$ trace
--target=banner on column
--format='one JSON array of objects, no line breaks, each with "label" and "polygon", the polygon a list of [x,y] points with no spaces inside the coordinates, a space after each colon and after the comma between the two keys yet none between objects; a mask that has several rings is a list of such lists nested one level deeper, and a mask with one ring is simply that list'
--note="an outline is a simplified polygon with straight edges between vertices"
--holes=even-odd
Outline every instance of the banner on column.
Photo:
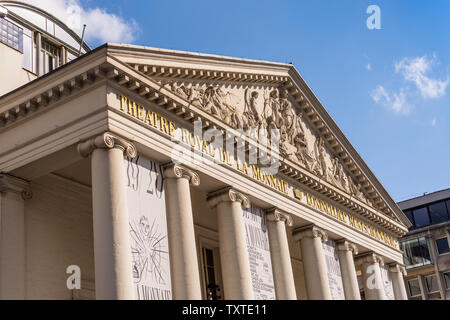
[{"label": "banner on column", "polygon": [[328,277],[329,284],[332,300],[345,300],[342,278],[339,261],[338,254],[335,245],[334,241],[330,240],[331,241],[323,242],[323,250],[326,262]]},{"label": "banner on column", "polygon": [[254,295],[254,300],[276,300],[275,292],[269,243],[265,213],[262,209],[253,206],[248,209],[243,209],[243,215],[246,232],[246,239],[250,265]]},{"label": "banner on column", "polygon": [[132,258],[132,268],[136,300],[172,300],[169,256],[168,245],[165,199],[164,189],[163,170],[161,165],[143,157],[139,156],[131,160],[125,158],[125,165],[127,184],[127,191],[129,218],[129,228]]},{"label": "banner on column", "polygon": [[390,275],[388,266],[384,265],[385,266],[380,266],[381,276],[382,278],[385,295],[386,300],[395,300],[392,282],[391,276]]}]

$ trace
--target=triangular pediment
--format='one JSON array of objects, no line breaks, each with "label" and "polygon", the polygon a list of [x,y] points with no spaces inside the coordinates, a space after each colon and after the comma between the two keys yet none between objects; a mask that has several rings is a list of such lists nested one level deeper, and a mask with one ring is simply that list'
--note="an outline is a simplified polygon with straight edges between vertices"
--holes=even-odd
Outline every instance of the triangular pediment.
[{"label": "triangular pediment", "polygon": [[216,121],[234,129],[278,129],[281,135],[280,154],[287,163],[292,163],[313,175],[321,182],[338,189],[353,201],[370,207],[381,213],[390,221],[394,221],[403,226],[409,226],[409,222],[331,118],[296,70],[291,64],[274,63],[166,50],[130,46],[111,45],[109,54],[113,57],[160,86],[160,93],[168,92],[180,99],[192,110],[197,110],[212,117]]},{"label": "triangular pediment", "polygon": [[295,100],[293,100],[287,89],[263,84],[255,85],[250,83],[237,86],[233,84],[219,83],[212,81],[198,81],[178,79],[169,82],[161,81],[163,86],[193,105],[210,114],[234,129],[250,130],[273,129],[278,130],[280,137],[279,151],[282,157],[290,160],[304,168],[321,179],[325,180],[349,194],[366,203],[370,203],[370,199],[365,195],[361,185],[344,169],[343,161],[326,145],[324,139],[313,125],[308,121],[308,117]]}]

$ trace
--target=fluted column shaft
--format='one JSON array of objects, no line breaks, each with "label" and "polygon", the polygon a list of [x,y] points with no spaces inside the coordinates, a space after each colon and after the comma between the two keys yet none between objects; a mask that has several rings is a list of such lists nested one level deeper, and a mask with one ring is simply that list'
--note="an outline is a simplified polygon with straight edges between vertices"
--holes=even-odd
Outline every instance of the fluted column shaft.
[{"label": "fluted column shaft", "polygon": [[132,270],[132,260],[129,233],[129,218],[127,202],[126,181],[124,166],[124,154],[133,159],[136,155],[136,149],[132,144],[110,133],[105,133],[91,140],[79,144],[78,149],[81,155],[85,157],[91,156],[92,180],[93,219],[94,239],[96,298],[100,300],[130,300],[135,299],[133,287]]},{"label": "fluted column shaft", "polygon": [[331,295],[325,258],[323,252],[322,241],[327,241],[327,234],[321,229],[315,226],[307,226],[294,230],[293,235],[295,239],[300,241],[301,251],[304,270],[305,281],[308,298],[311,300],[331,300]]},{"label": "fluted column shaft", "polygon": [[286,230],[286,225],[291,226],[292,224],[292,218],[287,214],[276,209],[268,210],[266,216],[272,265],[276,296],[277,300],[296,300],[297,298],[290,254]]},{"label": "fluted column shaft", "polygon": [[365,296],[367,300],[386,300],[385,295],[383,282],[381,274],[380,265],[383,266],[384,264],[383,259],[379,256],[375,254],[370,252],[371,253],[366,253],[357,257],[356,264],[361,268],[362,278]]},{"label": "fluted column shaft", "polygon": [[394,263],[389,265],[389,270],[392,281],[393,288],[395,300],[408,300],[407,292],[406,291],[405,284],[403,276],[406,275],[406,270],[404,266],[397,263]]},{"label": "fluted column shaft", "polygon": [[250,300],[254,298],[248,252],[246,244],[246,233],[244,224],[242,207],[247,208],[251,205],[248,198],[243,194],[233,189],[226,189],[209,195],[208,200],[211,207],[216,209],[217,213],[219,233],[219,243],[222,271],[224,283],[224,295],[226,300]]},{"label": "fluted column shaft", "polygon": [[358,253],[357,247],[353,244],[345,240],[340,240],[342,241],[337,241],[336,246],[337,247],[339,260],[344,291],[345,296],[346,300],[361,300],[356,271],[354,261],[353,255]]},{"label": "fluted column shaft", "polygon": [[22,299],[26,299],[25,276],[26,267],[25,262],[26,249],[25,236],[25,205],[24,201],[31,198],[31,193],[27,188],[27,182],[8,175],[0,175],[0,300]]},{"label": "fluted column shaft", "polygon": [[166,208],[168,231],[168,237],[170,252],[170,258],[171,274],[173,297],[176,300],[201,300],[201,290],[193,219],[192,206],[190,194],[190,183],[198,187],[200,181],[199,176],[194,172],[188,169],[178,165],[171,164],[164,169],[166,202]]}]

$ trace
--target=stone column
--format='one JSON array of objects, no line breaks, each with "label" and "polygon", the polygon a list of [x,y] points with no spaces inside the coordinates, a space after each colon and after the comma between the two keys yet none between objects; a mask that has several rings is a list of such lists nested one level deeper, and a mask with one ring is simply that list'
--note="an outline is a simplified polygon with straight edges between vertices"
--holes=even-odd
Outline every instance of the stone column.
[{"label": "stone column", "polygon": [[331,294],[329,286],[326,263],[323,252],[322,241],[327,241],[328,238],[326,233],[321,229],[313,225],[308,226],[295,229],[293,233],[294,239],[300,241],[302,260],[304,269],[305,283],[309,300],[331,300]]},{"label": "stone column", "polygon": [[356,258],[356,265],[361,268],[363,285],[365,294],[366,300],[385,300],[385,297],[383,281],[381,275],[380,265],[383,266],[384,264],[383,259],[379,256],[373,252],[369,252],[361,255]]},{"label": "stone column", "polygon": [[226,300],[250,300],[254,299],[249,259],[246,241],[246,233],[244,224],[242,207],[246,208],[250,208],[250,201],[245,195],[236,190],[230,188],[226,188],[208,195],[208,202],[212,209],[216,208],[218,221],[219,235],[219,244],[223,279],[224,283],[224,295]]},{"label": "stone column", "polygon": [[290,254],[286,230],[286,226],[292,226],[292,219],[289,214],[282,212],[277,209],[271,209],[267,211],[266,217],[269,239],[271,257],[276,296],[277,300],[296,300],[297,298]]},{"label": "stone column", "polygon": [[178,165],[171,164],[165,167],[164,174],[165,180],[166,208],[168,232],[168,237],[170,252],[171,279],[172,283],[173,299],[178,300],[201,300],[201,290],[193,219],[192,207],[190,193],[190,183],[197,187],[200,183],[198,174],[188,169]]},{"label": "stone column", "polygon": [[43,74],[43,72],[41,72],[41,67],[42,69],[44,68],[42,64],[44,61],[41,62],[40,57],[42,46],[42,38],[41,33],[37,32],[36,37],[36,56],[35,54],[36,60],[36,73],[38,76],[42,76]]},{"label": "stone column", "polygon": [[345,296],[346,300],[361,300],[360,291],[359,289],[357,276],[354,261],[353,255],[359,254],[356,245],[346,240],[340,240],[336,242],[336,247],[337,247],[340,266]]},{"label": "stone column", "polygon": [[132,260],[129,233],[129,222],[126,187],[126,181],[124,165],[124,155],[131,158],[136,157],[137,151],[133,144],[111,133],[106,133],[78,145],[78,150],[83,157],[91,156],[92,180],[93,219],[94,239],[95,273],[96,298],[100,300],[130,300],[135,299],[132,275]]},{"label": "stone column", "polygon": [[25,219],[25,208],[24,201],[30,199],[32,195],[29,189],[26,181],[5,174],[0,176],[0,300],[22,300],[26,298],[26,289],[25,276],[26,266]]},{"label": "stone column", "polygon": [[404,266],[400,264],[396,263],[394,263],[389,265],[389,270],[392,281],[393,288],[394,294],[396,300],[408,300],[405,284],[403,276],[406,276],[406,270]]}]

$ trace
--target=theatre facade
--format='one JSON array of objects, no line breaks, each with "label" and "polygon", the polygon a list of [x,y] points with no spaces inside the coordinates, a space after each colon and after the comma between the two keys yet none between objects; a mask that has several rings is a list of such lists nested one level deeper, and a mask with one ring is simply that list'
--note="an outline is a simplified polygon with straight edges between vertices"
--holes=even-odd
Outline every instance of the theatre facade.
[{"label": "theatre facade", "polygon": [[[298,299],[373,299],[407,299],[403,278],[405,270],[398,240],[405,234],[410,223],[337,126],[292,64],[267,62],[127,45],[106,44],[29,83],[0,97],[0,193],[1,197],[0,298],[5,299]],[[73,289],[69,284],[70,270],[79,270],[82,287]]]}]

